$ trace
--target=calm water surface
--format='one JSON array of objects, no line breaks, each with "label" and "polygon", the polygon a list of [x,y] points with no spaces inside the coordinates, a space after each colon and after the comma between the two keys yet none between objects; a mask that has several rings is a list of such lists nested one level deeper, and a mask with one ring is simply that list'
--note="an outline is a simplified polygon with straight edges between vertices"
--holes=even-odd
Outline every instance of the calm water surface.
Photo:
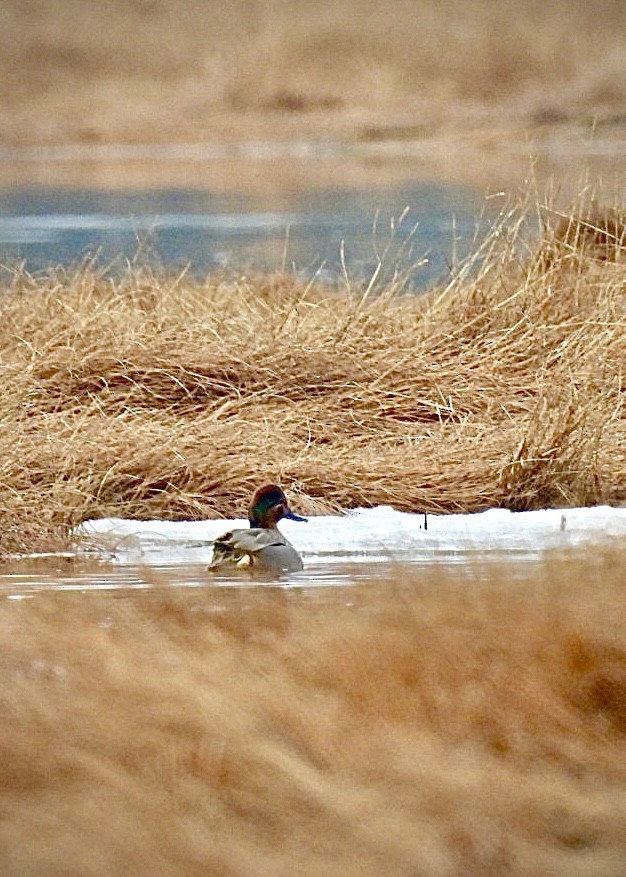
[{"label": "calm water surface", "polygon": [[74,263],[94,254],[103,266],[136,257],[176,271],[188,266],[197,277],[222,269],[232,271],[294,269],[307,277],[319,270],[322,277],[334,280],[346,270],[352,279],[370,278],[383,253],[388,275],[398,268],[411,271],[415,288],[446,277],[453,262],[476,250],[475,235],[483,236],[504,204],[503,197],[484,198],[488,190],[525,191],[533,179],[541,192],[546,181],[557,180],[561,194],[570,191],[573,197],[592,180],[601,180],[618,198],[623,197],[626,172],[623,144],[618,138],[580,132],[577,136],[540,139],[531,147],[524,141],[512,149],[465,152],[464,145],[449,143],[445,150],[405,138],[367,143],[311,141],[136,145],[72,144],[44,147],[0,148],[0,266],[23,261],[30,272]]},{"label": "calm water surface", "polygon": [[469,584],[489,577],[505,568],[507,581],[521,581],[546,560],[543,554],[523,552],[493,552],[490,558],[477,561],[461,554],[436,561],[403,561],[401,565],[393,562],[369,562],[339,561],[309,562],[303,571],[275,579],[251,579],[248,575],[208,574],[206,563],[155,564],[151,565],[115,564],[81,560],[71,557],[26,558],[12,563],[0,572],[0,597],[11,600],[30,599],[45,591],[90,593],[107,592],[135,594],[155,592],[164,588],[213,590],[216,594],[229,589],[264,590],[267,586],[308,591],[323,589],[343,589],[360,584],[388,584],[400,575],[407,575],[418,582],[420,574],[434,571],[444,574],[448,583]]},{"label": "calm water surface", "polygon": [[446,276],[452,264],[475,249],[475,238],[484,234],[503,203],[498,198],[486,203],[482,193],[465,187],[420,183],[409,183],[381,189],[328,187],[307,191],[270,191],[262,194],[226,193],[177,188],[119,191],[39,187],[0,190],[0,264],[9,265],[24,261],[28,271],[38,271],[52,266],[73,264],[94,253],[101,265],[135,259],[177,271],[189,265],[195,277],[224,269],[231,271],[293,269],[302,275],[334,280],[346,271],[351,279],[370,278],[381,256],[386,267],[382,281],[398,270],[409,272],[414,286],[422,286]]}]

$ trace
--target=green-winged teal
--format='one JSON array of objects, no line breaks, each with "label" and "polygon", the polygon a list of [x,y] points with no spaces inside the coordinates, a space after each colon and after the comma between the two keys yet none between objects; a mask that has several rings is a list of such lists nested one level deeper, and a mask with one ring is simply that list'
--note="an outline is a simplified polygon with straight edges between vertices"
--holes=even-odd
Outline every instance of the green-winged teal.
[{"label": "green-winged teal", "polygon": [[308,520],[292,511],[281,488],[273,483],[257,488],[250,503],[248,513],[250,529],[241,528],[232,530],[215,540],[212,560],[209,570],[218,570],[233,566],[274,573],[301,570],[303,565],[299,554],[277,528],[277,522],[283,518],[299,521]]}]

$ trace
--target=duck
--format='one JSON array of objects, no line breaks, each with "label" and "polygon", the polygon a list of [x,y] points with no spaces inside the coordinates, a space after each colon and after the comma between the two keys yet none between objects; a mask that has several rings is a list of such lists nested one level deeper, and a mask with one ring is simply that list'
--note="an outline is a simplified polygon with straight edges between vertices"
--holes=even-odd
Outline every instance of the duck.
[{"label": "duck", "polygon": [[241,528],[233,529],[216,539],[213,544],[213,555],[209,571],[222,570],[233,567],[268,573],[275,573],[299,571],[303,568],[302,559],[296,550],[277,528],[277,522],[284,518],[305,523],[308,519],[297,514],[291,510],[283,490],[276,484],[265,484],[255,491],[248,508],[249,529]]}]

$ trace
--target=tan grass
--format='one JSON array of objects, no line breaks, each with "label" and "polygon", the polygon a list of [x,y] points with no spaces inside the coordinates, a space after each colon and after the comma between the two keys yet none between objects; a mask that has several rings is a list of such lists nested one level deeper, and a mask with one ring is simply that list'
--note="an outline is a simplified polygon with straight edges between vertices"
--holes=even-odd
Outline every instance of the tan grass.
[{"label": "tan grass", "polygon": [[624,554],[620,551],[590,560],[548,561],[523,583],[511,584],[507,571],[470,570],[462,585],[436,570],[416,575],[400,567],[390,581],[343,589],[173,589],[151,576],[154,589],[140,594],[41,593],[31,600],[0,600],[0,709],[4,720],[0,744],[0,854],[5,877],[180,875],[406,875],[482,877],[486,874],[622,877],[626,863],[626,668]]},{"label": "tan grass", "polygon": [[626,104],[624,40],[626,13],[622,0],[594,0],[585,4],[558,0],[546,4],[533,0],[444,0],[435,4],[424,0],[326,0],[313,4],[307,2],[186,0],[184,12],[171,0],[145,2],[64,0],[52,5],[42,0],[5,0],[0,11],[0,114],[4,143],[137,142],[237,139],[296,134],[379,136],[423,136],[440,127],[495,124],[497,128],[569,121],[623,121]]},{"label": "tan grass", "polygon": [[[585,233],[562,235],[560,213],[540,244],[530,246],[523,225],[528,213],[512,211],[447,285],[422,296],[403,293],[401,286],[330,288],[307,286],[288,276],[209,278],[206,282],[152,275],[147,269],[131,268],[116,279],[89,266],[32,278],[18,267],[2,294],[0,444],[0,515],[4,551],[64,543],[69,528],[86,519],[112,515],[142,518],[199,518],[241,514],[252,489],[265,479],[277,480],[297,496],[297,507],[309,514],[384,503],[403,510],[426,512],[476,511],[497,505],[516,509],[623,502],[626,498],[626,442],[622,400],[626,337],[626,309],[623,240],[616,242],[610,259],[587,246]],[[591,221],[581,202],[571,213],[568,228],[589,229]]]}]

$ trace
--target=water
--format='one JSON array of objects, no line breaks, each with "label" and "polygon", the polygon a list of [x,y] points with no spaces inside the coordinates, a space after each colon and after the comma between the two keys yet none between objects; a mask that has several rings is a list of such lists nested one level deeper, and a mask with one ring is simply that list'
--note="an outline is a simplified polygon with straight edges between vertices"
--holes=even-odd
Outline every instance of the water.
[{"label": "water", "polygon": [[[279,578],[251,578],[248,574],[208,573],[206,564],[188,563],[144,565],[125,564],[121,566],[104,562],[85,561],[59,562],[59,558],[50,557],[23,561],[14,565],[11,572],[0,572],[0,596],[10,600],[31,599],[46,591],[89,593],[104,592],[136,594],[156,592],[164,588],[209,589],[217,593],[232,589],[252,591],[272,587],[290,590],[317,591],[321,589],[346,589],[361,584],[389,583],[399,576],[417,576],[432,567],[432,562],[403,562],[401,567],[392,561],[372,563],[341,560],[321,562],[309,561],[304,571],[284,575]],[[536,558],[518,556],[511,567],[512,557],[497,553],[487,561],[470,563],[467,558],[463,560],[440,559],[437,565],[438,571],[447,575],[449,581],[478,581],[506,567],[508,581],[521,581],[541,562]]]},{"label": "water", "polygon": [[528,180],[534,180],[540,191],[548,180],[557,179],[561,193],[574,196],[592,180],[603,180],[607,191],[623,199],[626,168],[621,142],[596,135],[540,139],[530,148],[526,140],[499,150],[468,150],[468,144],[453,139],[444,147],[405,137],[368,142],[292,141],[142,145],[71,144],[42,147],[0,148],[0,266],[23,261],[31,272],[74,263],[96,253],[100,264],[121,263],[136,257],[177,272],[187,266],[199,278],[216,270],[234,271],[292,269],[308,278],[319,270],[320,278],[334,280],[346,270],[352,279],[370,278],[385,250],[383,281],[397,269],[409,271],[414,288],[448,277],[450,265],[476,250],[475,236],[482,237],[504,204],[503,197],[484,198],[487,191],[528,189]]},{"label": "water", "polygon": [[81,537],[76,554],[15,558],[0,569],[0,595],[10,599],[28,599],[45,590],[57,591],[147,593],[163,588],[253,589],[269,585],[311,591],[327,588],[346,588],[361,583],[387,583],[397,578],[399,572],[419,575],[434,570],[445,573],[448,581],[470,583],[489,577],[496,569],[508,583],[520,582],[547,559],[588,558],[590,549],[598,553],[622,544],[626,533],[626,508],[600,507],[513,513],[497,508],[480,514],[428,515],[401,513],[387,506],[359,509],[342,516],[315,516],[305,524],[283,520],[280,528],[303,556],[305,570],[276,578],[252,580],[247,572],[208,573],[212,540],[233,526],[245,526],[246,521],[137,521],[111,518],[85,523],[76,534]]},{"label": "water", "polygon": [[[383,257],[382,283],[397,271],[409,271],[414,286],[423,286],[447,276],[452,263],[473,251],[475,237],[488,231],[489,216],[479,219],[486,206],[482,194],[470,188],[440,184],[412,183],[377,189],[354,187],[256,193],[223,193],[197,189],[172,188],[120,191],[34,187],[0,190],[0,264],[11,265],[24,260],[27,270],[34,272],[58,265],[70,265],[96,253],[98,263],[105,265],[136,259],[177,272],[189,265],[193,276],[202,277],[217,270],[242,271],[288,269],[307,277],[317,274],[321,279],[336,280],[345,270],[353,280],[370,278]],[[489,204],[492,219],[498,212],[497,201]]]}]

